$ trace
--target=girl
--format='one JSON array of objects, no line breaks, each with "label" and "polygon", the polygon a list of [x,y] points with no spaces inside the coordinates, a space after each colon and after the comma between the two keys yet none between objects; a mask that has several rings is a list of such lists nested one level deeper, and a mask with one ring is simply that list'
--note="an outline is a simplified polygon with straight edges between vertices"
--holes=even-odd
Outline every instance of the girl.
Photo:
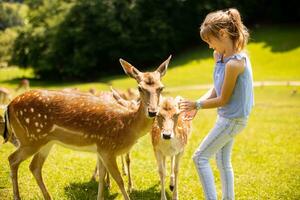
[{"label": "girl", "polygon": [[204,139],[193,155],[193,159],[197,169],[206,199],[212,200],[216,200],[217,198],[213,174],[208,160],[215,154],[218,168],[221,174],[222,190],[222,200],[234,200],[234,181],[233,170],[231,164],[231,154],[234,138],[247,125],[247,119],[254,104],[253,95],[253,82],[251,65],[248,57],[243,51],[247,43],[249,35],[246,28],[243,24],[238,10],[231,8],[231,9],[213,12],[207,15],[200,28],[200,36],[214,51],[215,66],[214,73],[214,87],[198,100],[194,101],[185,100],[180,102],[180,110],[185,113],[186,120],[190,120],[194,118],[199,109],[217,108],[218,112],[217,120],[214,127]]}]

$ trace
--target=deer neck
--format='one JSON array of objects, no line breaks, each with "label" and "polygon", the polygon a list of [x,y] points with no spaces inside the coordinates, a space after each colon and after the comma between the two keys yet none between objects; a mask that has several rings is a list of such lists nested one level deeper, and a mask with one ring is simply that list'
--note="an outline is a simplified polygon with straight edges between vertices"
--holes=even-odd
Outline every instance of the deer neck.
[{"label": "deer neck", "polygon": [[132,114],[133,125],[134,124],[135,124],[134,128],[134,132],[137,138],[144,136],[147,132],[150,132],[151,126],[153,122],[154,119],[147,117],[146,114],[147,112],[146,107],[143,101],[141,101],[139,106],[136,112]]}]

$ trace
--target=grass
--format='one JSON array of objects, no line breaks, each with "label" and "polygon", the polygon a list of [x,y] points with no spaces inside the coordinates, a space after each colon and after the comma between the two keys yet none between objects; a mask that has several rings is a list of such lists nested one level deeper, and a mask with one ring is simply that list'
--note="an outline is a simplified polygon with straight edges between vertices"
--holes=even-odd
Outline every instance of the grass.
[{"label": "grass", "polygon": [[[300,87],[290,86],[255,87],[255,98],[256,104],[250,117],[248,127],[236,137],[233,152],[232,161],[235,173],[235,185],[236,199],[243,200],[293,200],[300,199],[300,148],[299,144],[300,138]],[[279,80],[283,81],[290,80],[300,81],[300,46],[295,35],[299,35],[299,28],[293,27],[288,28],[268,27],[254,30],[252,42],[248,46],[249,53],[252,59],[255,80]],[[61,200],[74,199],[86,200],[91,199],[96,199],[97,191],[97,183],[89,181],[96,162],[95,155],[70,150],[56,145],[52,150],[43,169],[44,179],[53,198]],[[201,141],[213,126],[216,116],[216,110],[202,110],[193,122],[193,130],[181,162],[179,182],[179,198],[183,200],[203,199],[202,189],[191,158],[193,153]],[[139,140],[132,150],[132,167],[134,186],[135,190],[130,194],[132,199],[145,200],[160,199],[160,189],[159,178],[149,135]],[[213,69],[212,65],[213,61],[210,57],[211,52],[199,48],[174,57],[166,76],[163,80],[166,87],[210,83]],[[6,158],[14,149],[10,144],[0,145],[0,200],[12,200],[12,187],[9,175],[9,166]],[[28,168],[30,160],[26,160],[20,167],[19,177],[21,197],[26,200],[42,199],[42,195],[35,181]],[[52,88],[77,87],[86,90],[90,87],[96,87],[100,89],[109,89],[106,83],[76,83],[68,84],[50,83],[39,81],[33,81],[34,87]],[[24,71],[14,68],[12,72],[8,71],[4,73],[0,72],[0,86],[15,88],[18,81],[14,78],[25,76],[32,76],[30,69]],[[124,88],[136,86],[136,82],[124,77],[108,80],[117,88]],[[180,95],[192,99],[197,98],[206,91],[185,90],[167,93],[172,96]],[[122,199],[119,189],[113,181],[111,190],[106,192],[106,199]],[[214,159],[211,162],[215,176],[216,184],[219,198],[221,194],[220,178]],[[168,196],[171,197],[171,193],[168,189]],[[167,176],[167,185],[170,180]],[[124,177],[126,183],[128,177]],[[268,36],[272,33],[272,37]]]}]

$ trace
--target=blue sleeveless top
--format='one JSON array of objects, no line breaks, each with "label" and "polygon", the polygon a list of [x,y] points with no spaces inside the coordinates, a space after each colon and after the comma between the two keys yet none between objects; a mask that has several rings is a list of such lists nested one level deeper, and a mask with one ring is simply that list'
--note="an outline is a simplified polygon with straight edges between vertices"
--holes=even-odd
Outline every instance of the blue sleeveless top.
[{"label": "blue sleeveless top", "polygon": [[233,118],[248,117],[252,108],[254,104],[253,84],[253,80],[252,69],[250,61],[248,57],[245,53],[239,53],[231,56],[222,60],[220,55],[216,63],[214,71],[214,85],[216,92],[217,96],[220,96],[225,74],[225,66],[228,61],[234,59],[240,60],[245,59],[245,68],[243,72],[238,76],[236,82],[235,87],[228,103],[224,106],[218,108],[218,115],[222,117],[229,118]]}]

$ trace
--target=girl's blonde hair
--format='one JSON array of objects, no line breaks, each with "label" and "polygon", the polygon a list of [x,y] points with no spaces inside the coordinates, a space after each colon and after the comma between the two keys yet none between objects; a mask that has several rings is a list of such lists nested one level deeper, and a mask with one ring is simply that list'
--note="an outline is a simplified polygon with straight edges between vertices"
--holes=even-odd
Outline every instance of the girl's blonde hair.
[{"label": "girl's blonde hair", "polygon": [[219,32],[222,28],[229,35],[233,42],[236,50],[239,51],[243,50],[246,45],[248,41],[249,35],[247,28],[243,25],[240,14],[238,10],[234,8],[229,8],[231,9],[216,11],[208,14],[205,19],[200,28],[200,35],[202,39],[202,40],[207,41],[209,36],[213,36],[217,38],[219,38]]}]

